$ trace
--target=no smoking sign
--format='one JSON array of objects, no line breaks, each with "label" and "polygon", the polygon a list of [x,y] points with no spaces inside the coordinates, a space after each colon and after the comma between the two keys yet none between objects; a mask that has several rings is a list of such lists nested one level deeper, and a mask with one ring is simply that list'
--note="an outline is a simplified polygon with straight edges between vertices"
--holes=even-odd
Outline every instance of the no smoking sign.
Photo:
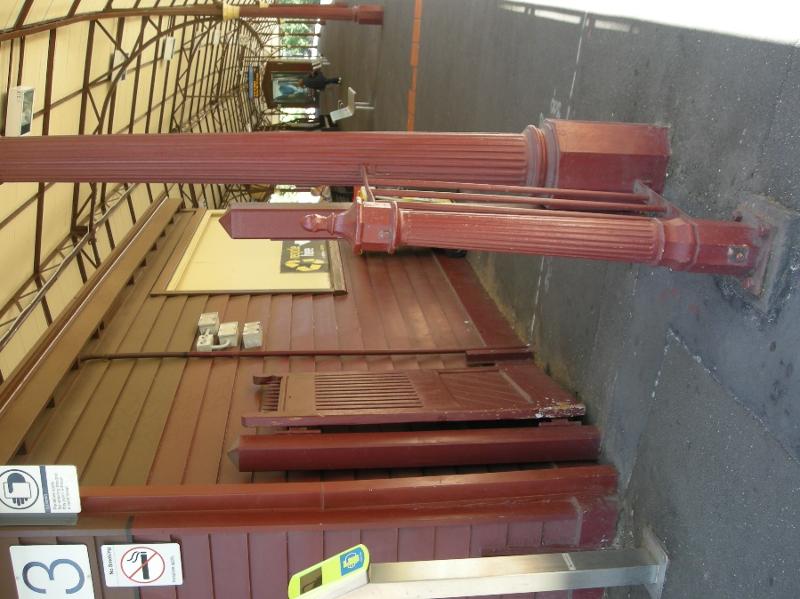
[{"label": "no smoking sign", "polygon": [[137,587],[181,585],[183,581],[180,548],[178,543],[145,543],[147,544],[103,545],[101,550],[106,587]]}]

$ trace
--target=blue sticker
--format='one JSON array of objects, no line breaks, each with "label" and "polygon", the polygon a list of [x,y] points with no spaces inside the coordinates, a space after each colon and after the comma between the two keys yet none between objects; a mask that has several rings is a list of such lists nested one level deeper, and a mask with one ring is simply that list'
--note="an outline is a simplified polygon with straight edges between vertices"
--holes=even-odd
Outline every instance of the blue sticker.
[{"label": "blue sticker", "polygon": [[363,548],[359,547],[356,547],[349,551],[348,551],[340,556],[340,564],[341,576],[352,572],[363,566],[365,560]]}]

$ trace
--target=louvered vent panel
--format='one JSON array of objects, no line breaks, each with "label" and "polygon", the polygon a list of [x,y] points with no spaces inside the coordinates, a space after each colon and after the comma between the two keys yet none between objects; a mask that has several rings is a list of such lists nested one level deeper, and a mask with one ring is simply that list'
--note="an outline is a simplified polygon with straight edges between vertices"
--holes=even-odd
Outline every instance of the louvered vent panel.
[{"label": "louvered vent panel", "polygon": [[295,373],[280,375],[261,375],[256,377],[258,384],[265,385],[262,411],[258,414],[246,414],[241,418],[245,426],[312,426],[365,425],[399,423],[513,420],[571,417],[584,415],[585,408],[566,392],[558,387],[532,364],[515,364],[498,367],[473,367],[461,369],[419,370],[380,372],[357,372]]},{"label": "louvered vent panel", "polygon": [[281,381],[283,377],[277,376],[272,376],[269,380],[262,384],[261,409],[263,411],[273,411],[278,409],[279,404]]},{"label": "louvered vent panel", "polygon": [[316,406],[318,410],[350,410],[379,409],[421,408],[423,404],[413,385],[406,374],[402,372],[372,373],[360,373],[355,372],[339,374],[316,374],[314,385]]}]

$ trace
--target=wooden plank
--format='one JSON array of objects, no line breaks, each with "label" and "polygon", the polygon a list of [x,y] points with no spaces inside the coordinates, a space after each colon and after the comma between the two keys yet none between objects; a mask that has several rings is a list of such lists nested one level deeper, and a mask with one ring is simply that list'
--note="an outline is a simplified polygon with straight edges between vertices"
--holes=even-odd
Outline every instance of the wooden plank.
[{"label": "wooden plank", "polygon": [[175,224],[166,231],[165,236],[157,241],[157,247],[145,257],[145,265],[134,274],[135,283],[130,290],[120,295],[115,302],[117,309],[108,320],[109,326],[105,328],[96,346],[92,350],[101,353],[116,352],[128,336],[131,329],[135,327],[140,313],[144,305],[152,301],[160,301],[158,298],[149,298],[149,291],[160,271],[173,252],[183,231],[189,223],[189,218],[188,214],[180,212],[175,215]]},{"label": "wooden plank", "polygon": [[433,254],[423,256],[417,255],[417,268],[424,274],[434,292],[455,336],[461,346],[466,347],[472,347],[484,344],[483,339],[473,324],[456,291],[453,287]]},{"label": "wooden plank", "polygon": [[398,561],[421,561],[434,559],[436,529],[434,527],[418,526],[420,527],[404,527],[399,529],[398,534]]},{"label": "wooden plank", "polygon": [[[291,349],[305,349],[314,347],[313,295],[309,294],[292,295],[291,326],[290,337]],[[299,372],[309,372],[314,370],[315,366],[314,358],[309,356],[289,358],[290,371]]]},{"label": "wooden plank", "polygon": [[[336,296],[329,294],[314,295],[312,300],[313,318],[313,348],[318,349],[329,349],[334,350],[341,347],[338,332],[338,325],[334,305]],[[316,356],[315,361],[315,370],[322,371],[333,371],[342,370],[342,359],[338,356]]]},{"label": "wooden plank", "polygon": [[[345,258],[344,265],[346,269],[351,291],[348,295],[352,295],[352,299],[354,306],[353,311],[360,324],[359,329],[363,342],[359,347],[371,349],[383,349],[388,347],[387,340],[381,316],[381,312],[384,308],[378,304],[372,289],[367,264],[369,258],[365,256],[356,256],[350,255]],[[393,360],[388,356],[372,356],[366,359],[369,370],[390,370],[394,368]]]},{"label": "wooden plank", "polygon": [[[91,457],[82,475],[85,484],[112,484],[119,466],[143,409],[146,400],[151,390],[160,366],[160,360],[135,360],[124,387],[118,398],[113,410],[105,424]],[[142,351],[158,351],[165,350],[186,298],[169,298],[176,301],[150,302],[159,308],[156,318],[142,347]]]},{"label": "wooden plank", "polygon": [[[241,423],[241,414],[251,409],[259,409],[261,398],[261,389],[252,383],[252,376],[263,371],[264,359],[252,359],[239,359],[239,363],[232,395],[220,460],[218,479],[219,483],[239,483],[252,481],[254,476],[250,473],[240,473],[237,467],[227,456],[227,452],[237,443],[238,437],[248,431]],[[271,302],[271,295],[266,294],[249,297],[245,319],[246,322],[260,321],[265,329],[269,323],[269,313]]]},{"label": "wooden plank", "polygon": [[[184,482],[193,484],[218,482],[220,464],[225,452],[223,445],[231,405],[234,386],[237,375],[238,359],[219,358],[211,360],[211,367],[202,399],[202,406],[199,412],[192,442],[187,459]],[[241,323],[246,315],[248,296],[228,297],[224,311],[220,311],[221,322],[236,321]]]},{"label": "wooden plank", "polygon": [[361,533],[361,542],[369,548],[371,561],[376,563],[383,562],[394,562],[398,560],[398,528],[365,528]]},{"label": "wooden plank", "polygon": [[[395,295],[386,266],[387,257],[375,255],[371,255],[366,262],[371,286],[375,299],[375,305],[380,309],[380,318],[383,323],[387,345],[390,348],[412,347],[412,338],[402,314],[402,310]],[[413,356],[398,356],[393,359],[394,367],[398,369],[412,369],[419,368],[419,364]],[[375,306],[369,309],[375,310]]]},{"label": "wooden plank", "polygon": [[293,530],[288,533],[288,545],[287,549],[288,559],[288,571],[289,575],[300,571],[323,560],[324,556],[323,551],[323,540],[324,535],[322,530]]},{"label": "wooden plank", "polygon": [[434,549],[434,559],[457,559],[469,557],[470,553],[470,545],[471,525],[458,525],[456,526],[437,526],[435,530]]},{"label": "wooden plank", "polygon": [[251,482],[253,478],[253,473],[239,472],[237,466],[229,459],[227,452],[236,445],[240,436],[249,430],[241,424],[241,414],[254,408],[258,409],[261,399],[261,392],[259,387],[253,384],[252,377],[260,371],[263,365],[263,360],[255,358],[242,358],[235,361],[238,365],[232,390],[228,413],[226,419],[218,464],[217,482],[222,484]]},{"label": "wooden plank", "polygon": [[250,560],[250,573],[253,597],[269,598],[274,597],[282,597],[287,593],[289,568],[288,561],[288,542],[286,532],[271,532],[257,531],[250,534],[249,556]]},{"label": "wooden plank", "polygon": [[[16,586],[10,559],[9,547],[20,544],[19,537],[8,535],[10,536],[0,536],[0,597],[5,597],[12,598],[17,596]],[[9,532],[14,529],[8,529]]]},{"label": "wooden plank", "polygon": [[204,217],[206,209],[196,209],[186,212],[189,216],[187,225],[181,234],[176,246],[161,270],[151,289],[151,293],[155,293],[166,291],[168,285],[177,267]]},{"label": "wooden plank", "polygon": [[[155,370],[152,363],[143,365],[151,371],[151,379],[135,380],[125,393],[132,372],[137,365],[133,360],[113,361],[108,366],[100,383],[88,403],[75,428],[59,454],[59,462],[77,465],[83,483],[90,484],[83,476],[96,473],[87,471],[87,467],[95,452],[100,438],[104,435],[104,431],[120,401],[124,404],[140,394],[146,393]],[[120,351],[138,351],[142,349],[153,323],[157,317],[163,301],[146,302],[137,318],[138,326],[133,328],[120,346]],[[100,480],[108,480],[102,476]]]},{"label": "wooden plank", "polygon": [[87,284],[71,302],[13,375],[6,383],[0,396],[0,403],[3,407],[0,417],[0,428],[8,432],[0,438],[0,462],[9,462],[31,425],[48,401],[58,383],[71,366],[82,347],[99,325],[103,316],[149,250],[161,234],[180,204],[179,200],[168,198],[158,204],[153,204],[92,276]]},{"label": "wooden plank", "polygon": [[[247,534],[235,533],[228,533],[216,531],[210,535],[211,553],[211,567],[213,575],[214,596],[229,599],[251,599],[250,574],[250,559]],[[268,555],[260,557],[269,559]]]},{"label": "wooden plank", "polygon": [[108,366],[106,362],[92,362],[84,365],[80,370],[79,376],[65,400],[54,408],[53,413],[36,444],[25,458],[25,463],[36,464],[51,464],[56,463],[63,446],[67,442],[102,378]]},{"label": "wooden plank", "polygon": [[[401,310],[401,316],[405,322],[411,338],[409,347],[433,348],[437,346],[435,335],[429,322],[426,313],[428,306],[423,307],[418,298],[412,283],[404,267],[404,263],[411,258],[405,254],[394,255],[384,260],[389,280]],[[428,354],[416,357],[421,368],[442,368],[443,364],[440,356]]]},{"label": "wooden plank", "polygon": [[[291,348],[291,341],[290,337],[291,327],[292,296],[287,294],[272,295],[269,304],[264,308],[268,310],[268,317],[263,321],[264,329],[264,340],[266,348],[285,350]],[[282,374],[288,372],[290,367],[289,359],[285,357],[269,357],[264,359],[264,367],[263,372],[274,374]],[[285,472],[262,472],[253,474],[253,482],[272,482],[285,480]]]},{"label": "wooden plank", "polygon": [[579,547],[585,549],[598,549],[607,547],[613,542],[616,530],[619,508],[616,498],[582,498],[577,500],[579,513],[579,537],[577,542]]},{"label": "wooden plank", "polygon": [[452,258],[437,253],[436,258],[461,301],[484,341],[487,345],[508,346],[519,344],[519,339],[488,294],[481,285],[470,264],[462,258]]},{"label": "wooden plank", "polygon": [[[183,481],[203,403],[201,399],[206,392],[213,360],[199,359],[189,360],[185,368],[160,442],[147,484],[169,484]],[[224,313],[228,299],[228,295],[218,295],[209,298],[203,311]]]},{"label": "wooden plank", "polygon": [[327,558],[341,552],[362,542],[361,533],[358,529],[345,529],[341,530],[325,530],[323,539],[324,549],[324,557]]},{"label": "wooden plank", "polygon": [[541,546],[543,523],[540,521],[524,521],[520,522],[510,522],[508,526],[508,547],[518,549],[521,551],[532,551]]},{"label": "wooden plank", "polygon": [[542,545],[545,546],[567,547],[576,545],[578,541],[580,532],[580,523],[578,522],[577,513],[569,518],[548,521],[544,523],[542,534]]},{"label": "wooden plank", "polygon": [[[410,284],[419,303],[423,308],[425,317],[433,337],[435,347],[458,347],[462,345],[445,313],[440,300],[421,266],[421,260],[431,260],[430,255],[424,256],[416,253],[404,257],[402,264]],[[455,368],[464,366],[464,356],[452,354],[441,356],[442,365],[437,367],[446,367]]]},{"label": "wooden plank", "polygon": [[208,534],[200,533],[196,532],[177,532],[173,537],[181,546],[184,580],[184,584],[176,588],[177,599],[215,599],[212,570],[210,538]]},{"label": "wooden plank", "polygon": [[496,523],[486,523],[476,524],[472,526],[470,538],[470,557],[481,557],[491,555],[496,555],[507,547],[508,541],[508,530],[509,526],[507,523],[500,522]]},{"label": "wooden plank", "polygon": [[[129,442],[114,479],[114,484],[126,485],[145,484],[157,452],[159,441],[164,431],[187,361],[180,359],[160,360],[159,368]],[[205,307],[206,297],[194,296],[182,301],[183,308],[166,348],[169,351],[178,351],[192,344],[196,333],[196,325],[198,316]],[[177,297],[168,301],[178,301]]]},{"label": "wooden plank", "polygon": [[[363,337],[354,295],[355,291],[351,289],[349,293],[333,297],[333,307],[339,347],[364,349]],[[341,356],[342,370],[366,370],[368,366],[366,356]],[[346,270],[349,266],[346,260],[343,264]]]},{"label": "wooden plank", "polygon": [[[31,449],[35,446],[40,438],[41,433],[45,430],[57,406],[71,393],[76,382],[79,378],[79,369],[73,369],[66,374],[57,388],[55,389],[52,397],[46,408],[33,423],[24,440],[24,446],[30,454]],[[22,456],[23,461],[28,456]]]}]

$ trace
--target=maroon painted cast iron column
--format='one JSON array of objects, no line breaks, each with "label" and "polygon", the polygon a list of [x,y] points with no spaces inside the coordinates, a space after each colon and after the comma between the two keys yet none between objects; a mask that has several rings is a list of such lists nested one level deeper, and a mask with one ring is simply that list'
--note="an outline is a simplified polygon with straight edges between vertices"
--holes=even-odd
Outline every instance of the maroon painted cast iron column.
[{"label": "maroon painted cast iron column", "polygon": [[356,251],[381,251],[391,253],[402,247],[431,247],[542,255],[648,264],[677,270],[746,276],[757,267],[764,240],[758,229],[738,222],[693,219],[673,207],[663,216],[646,216],[598,212],[539,209],[512,209],[483,205],[433,205],[411,202],[357,202],[347,209],[320,211],[312,205],[288,208],[260,205],[239,205],[231,208],[220,221],[233,238],[303,239],[338,238],[349,240]]},{"label": "maroon painted cast iron column", "polygon": [[277,132],[222,134],[58,136],[0,138],[0,182],[139,182],[247,184],[270,183],[361,185],[363,168],[375,176],[385,177],[536,186],[564,186],[607,191],[631,191],[635,180],[641,180],[657,191],[663,188],[669,154],[668,132],[665,128],[646,125],[548,120],[541,129],[532,126],[518,134],[367,132]]},{"label": "maroon painted cast iron column", "polygon": [[410,468],[444,466],[561,461],[596,460],[598,456],[600,437],[598,429],[590,426],[553,426],[549,427],[531,427],[413,431],[395,431],[318,434],[262,434],[241,436],[237,447],[230,455],[237,461],[240,472],[279,470],[321,470],[380,468]]}]

